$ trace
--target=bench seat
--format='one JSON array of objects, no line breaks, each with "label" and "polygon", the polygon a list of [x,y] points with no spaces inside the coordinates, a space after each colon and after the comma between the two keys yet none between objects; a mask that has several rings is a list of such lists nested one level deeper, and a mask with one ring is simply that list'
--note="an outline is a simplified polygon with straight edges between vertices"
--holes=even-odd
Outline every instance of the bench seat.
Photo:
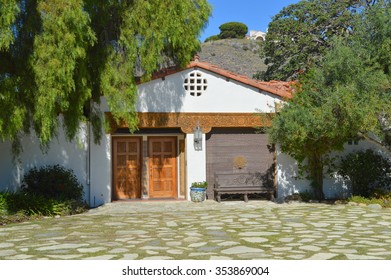
[{"label": "bench seat", "polygon": [[274,188],[269,186],[263,182],[263,175],[259,173],[215,173],[214,193],[217,201],[221,203],[221,195],[226,194],[243,194],[245,202],[248,202],[248,194],[267,194],[271,200],[274,198]]}]

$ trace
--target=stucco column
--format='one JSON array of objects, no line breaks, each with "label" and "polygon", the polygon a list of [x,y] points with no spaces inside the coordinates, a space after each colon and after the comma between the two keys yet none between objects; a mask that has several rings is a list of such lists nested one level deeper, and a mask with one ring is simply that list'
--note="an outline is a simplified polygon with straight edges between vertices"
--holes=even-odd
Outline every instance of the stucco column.
[{"label": "stucco column", "polygon": [[[194,134],[186,134],[186,150],[187,166],[186,170],[187,176],[187,183],[186,185],[188,194],[190,193],[190,189],[192,182],[206,181],[206,141],[205,134],[202,134],[202,150],[196,151],[194,147]],[[189,201],[190,199],[189,194],[187,198]]]}]

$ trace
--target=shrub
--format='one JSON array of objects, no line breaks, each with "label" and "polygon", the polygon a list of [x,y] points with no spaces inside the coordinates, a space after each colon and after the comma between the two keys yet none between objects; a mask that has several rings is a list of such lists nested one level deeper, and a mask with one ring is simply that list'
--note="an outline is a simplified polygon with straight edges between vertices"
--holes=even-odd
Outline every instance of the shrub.
[{"label": "shrub", "polygon": [[48,198],[38,194],[22,192],[17,192],[15,193],[0,193],[0,225],[6,223],[23,221],[32,216],[54,216],[58,215],[62,216],[76,214],[84,212],[88,209],[87,205],[79,200],[59,200],[51,198]]},{"label": "shrub", "polygon": [[391,206],[391,196],[389,195],[387,196],[385,196],[368,198],[360,196],[351,196],[353,197],[349,198],[349,201],[357,203],[360,203],[368,205],[371,204],[378,204],[382,206],[383,207],[390,208]]},{"label": "shrub", "polygon": [[6,193],[0,193],[0,214],[6,211],[7,207],[7,198],[8,194]]},{"label": "shrub", "polygon": [[203,182],[193,182],[191,186],[191,187],[198,188],[204,188],[206,189],[208,185],[209,184],[205,181],[201,181]]},{"label": "shrub", "polygon": [[302,201],[307,202],[308,202],[313,199],[314,199],[314,195],[312,191],[302,191],[304,192],[300,192],[299,195]]},{"label": "shrub", "polygon": [[223,24],[219,26],[220,32],[219,36],[221,39],[232,38],[244,38],[248,31],[248,27],[244,24],[239,22],[229,22]]},{"label": "shrub", "polygon": [[58,199],[63,200],[68,199],[81,200],[83,195],[83,186],[78,181],[72,170],[57,165],[52,166],[45,166],[38,169],[37,168],[33,168],[23,177],[22,192],[28,194],[35,194],[50,199]]},{"label": "shrub", "polygon": [[46,166],[39,169],[35,168],[31,169],[23,178],[23,184],[21,190],[15,193],[7,192],[0,192],[0,225],[24,221],[36,217],[43,216],[70,215],[84,212],[88,209],[87,205],[82,201],[83,187],[77,180],[73,172],[58,165]]},{"label": "shrub", "polygon": [[361,151],[352,153],[343,158],[338,168],[337,173],[345,179],[350,180],[352,188],[352,196],[358,196],[369,197],[375,195],[376,191],[383,195],[391,186],[391,161],[374,152],[373,150],[368,149],[365,151]]},{"label": "shrub", "polygon": [[26,215],[31,216],[35,215],[44,216],[48,216],[61,215],[62,212],[57,202],[53,199],[49,199],[39,194],[18,192],[14,194],[9,197],[9,204],[8,211],[14,214],[20,212],[24,213]]},{"label": "shrub", "polygon": [[211,35],[213,36],[208,36],[210,37],[206,38],[204,42],[215,41],[220,40],[220,39],[219,35]]}]

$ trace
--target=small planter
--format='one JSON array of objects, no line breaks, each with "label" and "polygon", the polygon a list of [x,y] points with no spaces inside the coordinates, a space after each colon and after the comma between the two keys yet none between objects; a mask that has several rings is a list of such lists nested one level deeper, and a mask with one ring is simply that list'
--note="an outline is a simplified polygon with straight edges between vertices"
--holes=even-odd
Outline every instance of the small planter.
[{"label": "small planter", "polygon": [[192,185],[190,189],[190,197],[192,202],[202,202],[206,199],[206,195],[207,183],[206,181],[202,182],[196,182],[192,183]]},{"label": "small planter", "polygon": [[190,189],[190,193],[191,201],[194,202],[203,202],[206,198],[206,189],[204,188],[191,187]]}]

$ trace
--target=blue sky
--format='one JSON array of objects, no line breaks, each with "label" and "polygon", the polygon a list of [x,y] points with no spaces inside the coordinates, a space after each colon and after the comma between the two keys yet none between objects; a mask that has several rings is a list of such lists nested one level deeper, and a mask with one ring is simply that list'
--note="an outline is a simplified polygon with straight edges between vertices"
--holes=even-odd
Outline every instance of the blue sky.
[{"label": "blue sky", "polygon": [[241,22],[247,25],[249,30],[260,30],[265,32],[271,19],[271,17],[278,13],[284,7],[301,1],[298,0],[208,0],[212,7],[212,15],[209,19],[209,23],[199,39],[203,42],[208,37],[212,35],[216,35],[220,33],[219,26],[224,23],[233,21],[237,22]]}]

